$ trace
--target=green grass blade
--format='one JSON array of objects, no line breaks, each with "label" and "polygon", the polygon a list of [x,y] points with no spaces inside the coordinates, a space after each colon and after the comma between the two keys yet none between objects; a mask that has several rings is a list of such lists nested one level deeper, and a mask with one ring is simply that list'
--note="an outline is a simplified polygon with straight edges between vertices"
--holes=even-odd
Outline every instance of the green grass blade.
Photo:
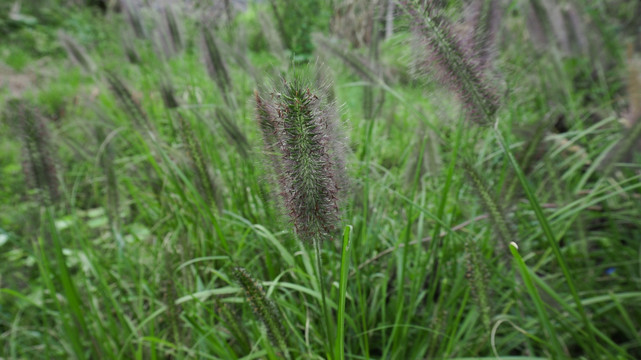
[{"label": "green grass blade", "polygon": [[596,340],[593,330],[593,326],[588,318],[580,299],[573,279],[553,232],[537,198],[531,188],[529,183],[515,158],[509,149],[509,147],[498,129],[495,126],[494,131],[499,143],[508,159],[520,182],[532,208],[535,213],[539,223],[548,242],[561,268],[566,281],[583,322],[591,338],[591,344],[595,344]]},{"label": "green grass blade", "polygon": [[517,247],[514,243],[510,243],[509,248],[516,262],[517,266],[527,290],[533,301],[542,324],[548,336],[548,339],[556,353],[555,356],[561,357],[565,357],[565,355],[562,347],[558,340],[558,337],[554,328],[550,322],[543,302],[530,276],[527,266],[518,251]]},{"label": "green grass blade", "polygon": [[341,256],[341,262],[339,288],[339,296],[338,300],[339,306],[337,316],[337,327],[335,359],[339,359],[343,360],[345,358],[344,347],[344,327],[345,313],[346,291],[349,269],[349,255],[351,239],[352,226],[349,225],[345,227],[343,234],[343,240]]}]

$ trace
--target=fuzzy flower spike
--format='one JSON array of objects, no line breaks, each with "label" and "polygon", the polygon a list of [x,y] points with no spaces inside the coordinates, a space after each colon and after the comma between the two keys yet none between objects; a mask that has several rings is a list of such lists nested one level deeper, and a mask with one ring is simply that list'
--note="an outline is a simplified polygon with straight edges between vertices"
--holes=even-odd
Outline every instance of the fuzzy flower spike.
[{"label": "fuzzy flower spike", "polygon": [[256,95],[257,118],[265,141],[265,148],[268,153],[278,180],[281,197],[298,236],[306,242],[320,241],[330,238],[336,229],[339,218],[339,198],[345,182],[344,147],[342,139],[338,132],[337,115],[335,105],[327,100],[322,89],[312,93],[312,84],[301,71],[291,78],[283,80],[281,86],[277,87],[270,96]]},{"label": "fuzzy flower spike", "polygon": [[478,64],[477,54],[465,50],[466,48],[451,30],[451,23],[441,14],[442,10],[433,4],[421,5],[413,1],[406,0],[401,2],[408,15],[419,46],[427,51],[427,57],[419,60],[418,67],[422,70],[435,73],[441,82],[448,86],[457,96],[466,109],[469,118],[475,122],[482,124],[491,123],[493,117],[499,106],[497,97],[488,85]]}]

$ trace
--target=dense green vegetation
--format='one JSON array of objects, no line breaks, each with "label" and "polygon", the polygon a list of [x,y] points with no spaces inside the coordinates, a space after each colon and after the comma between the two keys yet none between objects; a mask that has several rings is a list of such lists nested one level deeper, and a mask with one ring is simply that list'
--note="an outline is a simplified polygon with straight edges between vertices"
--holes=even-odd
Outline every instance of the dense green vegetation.
[{"label": "dense green vegetation", "polygon": [[233,1],[157,3],[48,0],[0,3],[0,249],[0,359],[578,359],[637,359],[641,357],[641,64],[638,35],[641,6],[637,1],[617,1],[477,0],[464,1],[272,0],[237,7]]}]

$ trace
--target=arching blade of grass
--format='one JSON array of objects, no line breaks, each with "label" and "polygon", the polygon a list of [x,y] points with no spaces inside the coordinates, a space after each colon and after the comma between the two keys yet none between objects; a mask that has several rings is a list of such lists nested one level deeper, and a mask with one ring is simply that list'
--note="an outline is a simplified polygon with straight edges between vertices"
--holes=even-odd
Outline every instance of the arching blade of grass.
[{"label": "arching blade of grass", "polygon": [[552,347],[556,352],[556,356],[563,358],[565,355],[562,347],[558,340],[558,337],[554,328],[551,324],[544,304],[532,280],[528,271],[527,266],[519,253],[515,244],[511,242],[509,249],[513,256],[517,264],[520,273],[528,292],[531,296],[538,314]]},{"label": "arching blade of grass", "polygon": [[[57,296],[57,292],[54,285],[51,265],[45,253],[45,245],[41,238],[37,243],[34,241],[34,253],[36,253],[38,257],[38,265],[43,283],[44,288],[48,290],[52,297],[52,301],[54,304],[62,322],[62,327],[68,335],[68,338],[71,342],[71,347],[70,351],[80,358],[83,354],[80,339],[78,332],[78,328],[73,326],[69,318],[64,312],[63,306]],[[43,315],[42,319],[43,323],[48,323],[47,317]],[[49,339],[47,337],[47,348]]]},{"label": "arching blade of grass", "polygon": [[532,190],[524,174],[510,150],[508,145],[502,136],[499,130],[495,126],[494,131],[497,139],[508,159],[519,180],[537,218],[541,227],[560,266],[580,315],[591,339],[591,344],[596,344],[596,340],[594,334],[593,327],[586,314],[580,299],[568,267],[547,219],[544,214],[540,204]]},{"label": "arching blade of grass", "polygon": [[[45,239],[49,240],[53,244],[59,273],[58,281],[62,282],[62,287],[65,301],[69,309],[69,314],[72,321],[72,326],[76,328],[73,333],[78,338],[73,341],[81,344],[83,335],[92,342],[91,350],[101,353],[97,343],[88,329],[86,316],[88,316],[82,306],[83,302],[80,296],[76,282],[73,278],[64,254],[60,236],[55,226],[55,222],[52,208],[47,208],[45,217],[47,226]],[[52,295],[57,296],[54,292]]]},{"label": "arching blade of grass", "polygon": [[337,329],[335,359],[344,359],[344,329],[345,311],[346,289],[349,271],[349,255],[351,239],[352,226],[350,225],[345,227],[343,234],[343,240],[341,258],[341,265],[339,287],[339,296],[338,300],[339,306],[337,316]]},{"label": "arching blade of grass", "polygon": [[[636,328],[639,326],[635,326],[633,321],[629,313],[622,304],[618,296],[611,292],[608,295],[609,299],[614,303],[616,307],[624,321],[624,322],[628,329],[629,334],[633,336],[637,342],[637,344],[641,344],[641,335]],[[637,300],[641,294],[636,293]]]}]

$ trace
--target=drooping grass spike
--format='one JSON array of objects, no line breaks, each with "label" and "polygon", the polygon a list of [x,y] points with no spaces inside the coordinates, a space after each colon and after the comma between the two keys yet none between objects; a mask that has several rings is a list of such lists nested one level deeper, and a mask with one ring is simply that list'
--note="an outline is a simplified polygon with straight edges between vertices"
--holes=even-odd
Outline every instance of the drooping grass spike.
[{"label": "drooping grass spike", "polygon": [[464,47],[451,29],[451,24],[441,13],[439,8],[433,4],[420,5],[414,1],[406,0],[401,3],[409,15],[412,28],[419,46],[426,51],[424,58],[419,59],[417,67],[422,71],[436,74],[441,82],[452,90],[463,104],[470,119],[478,124],[491,124],[494,116],[499,107],[498,99],[476,63],[472,54],[466,51]]}]

